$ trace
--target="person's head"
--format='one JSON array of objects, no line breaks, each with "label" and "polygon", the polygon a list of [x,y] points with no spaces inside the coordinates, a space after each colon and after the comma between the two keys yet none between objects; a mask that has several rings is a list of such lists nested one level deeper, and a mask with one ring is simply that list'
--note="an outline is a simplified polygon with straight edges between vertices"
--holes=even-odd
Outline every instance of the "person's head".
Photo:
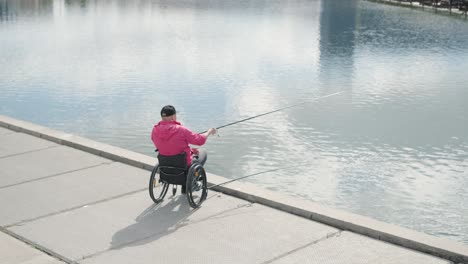
[{"label": "person's head", "polygon": [[176,111],[174,107],[175,106],[169,105],[165,105],[161,110],[161,117],[162,119],[167,121],[176,120]]}]

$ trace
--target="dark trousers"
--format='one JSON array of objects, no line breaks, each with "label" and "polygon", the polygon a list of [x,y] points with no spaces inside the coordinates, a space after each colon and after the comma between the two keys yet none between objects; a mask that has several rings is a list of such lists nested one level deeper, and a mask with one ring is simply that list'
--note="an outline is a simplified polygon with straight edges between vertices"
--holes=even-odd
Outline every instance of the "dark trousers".
[{"label": "dark trousers", "polygon": [[192,163],[196,163],[194,162],[201,164],[202,166],[206,163],[207,157],[207,152],[204,150],[199,150],[199,153],[195,156],[193,156],[193,158]]},{"label": "dark trousers", "polygon": [[[199,150],[199,153],[196,155],[192,156],[192,164],[197,163],[201,164],[202,166],[206,163],[207,159],[207,152],[204,150]],[[186,185],[182,185],[182,193],[186,193],[185,189],[186,187]]]}]

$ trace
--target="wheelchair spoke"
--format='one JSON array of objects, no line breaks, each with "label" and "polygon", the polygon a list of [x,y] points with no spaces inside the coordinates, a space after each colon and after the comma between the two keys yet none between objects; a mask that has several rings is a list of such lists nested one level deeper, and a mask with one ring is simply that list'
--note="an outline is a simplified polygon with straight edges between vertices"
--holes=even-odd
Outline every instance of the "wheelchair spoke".
[{"label": "wheelchair spoke", "polygon": [[167,192],[169,185],[168,187],[169,184],[160,181],[159,170],[159,166],[156,166],[153,170],[151,174],[149,185],[149,191],[151,199],[156,203],[158,203],[162,202]]},{"label": "wheelchair spoke", "polygon": [[207,187],[206,174],[202,166],[196,166],[187,176],[188,200],[192,208],[196,208],[200,206],[202,202],[206,199],[207,193]]}]

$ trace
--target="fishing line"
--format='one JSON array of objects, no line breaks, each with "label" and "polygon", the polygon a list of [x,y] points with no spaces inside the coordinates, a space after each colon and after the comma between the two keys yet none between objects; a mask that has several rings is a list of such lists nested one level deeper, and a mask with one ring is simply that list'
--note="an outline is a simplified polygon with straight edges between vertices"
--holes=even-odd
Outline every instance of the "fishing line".
[{"label": "fishing line", "polygon": [[241,179],[250,177],[266,173],[271,172],[277,171],[288,168],[292,167],[293,166],[289,166],[287,167],[283,167],[269,170],[256,173],[244,176],[227,181],[222,183],[211,186],[208,188],[206,189],[213,189],[213,188],[227,184]]},{"label": "fishing line", "polygon": [[212,189],[216,187],[224,185],[238,180],[254,176],[267,173],[269,172],[273,172],[290,168],[305,165],[303,164],[294,164],[296,165],[292,165],[278,168],[255,173],[237,178],[218,184],[211,186],[208,188],[206,189]]}]

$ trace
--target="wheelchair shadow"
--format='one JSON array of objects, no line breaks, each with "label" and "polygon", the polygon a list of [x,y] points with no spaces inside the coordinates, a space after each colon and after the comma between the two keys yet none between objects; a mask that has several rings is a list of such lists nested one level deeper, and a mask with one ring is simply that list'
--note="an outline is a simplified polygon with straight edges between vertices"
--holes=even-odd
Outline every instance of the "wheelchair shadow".
[{"label": "wheelchair shadow", "polygon": [[118,231],[113,235],[110,248],[112,250],[117,250],[126,247],[142,245],[149,243],[167,235],[188,224],[187,218],[197,210],[192,210],[186,200],[186,197],[180,195],[163,202],[163,205],[159,204],[154,204],[144,210],[141,214],[137,216],[135,223],[123,229]]}]

